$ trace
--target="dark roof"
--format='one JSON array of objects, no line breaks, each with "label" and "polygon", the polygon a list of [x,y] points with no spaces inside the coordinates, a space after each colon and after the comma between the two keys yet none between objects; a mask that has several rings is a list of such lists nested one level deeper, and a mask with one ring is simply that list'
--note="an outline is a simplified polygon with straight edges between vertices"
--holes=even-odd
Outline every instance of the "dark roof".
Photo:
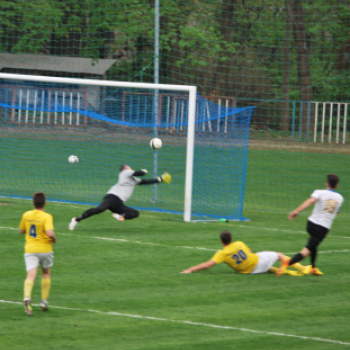
[{"label": "dark roof", "polygon": [[96,62],[89,58],[67,57],[43,55],[25,54],[0,53],[0,71],[5,68],[12,68],[32,70],[53,71],[90,74],[103,76],[107,71],[117,60],[111,59],[100,59]]}]

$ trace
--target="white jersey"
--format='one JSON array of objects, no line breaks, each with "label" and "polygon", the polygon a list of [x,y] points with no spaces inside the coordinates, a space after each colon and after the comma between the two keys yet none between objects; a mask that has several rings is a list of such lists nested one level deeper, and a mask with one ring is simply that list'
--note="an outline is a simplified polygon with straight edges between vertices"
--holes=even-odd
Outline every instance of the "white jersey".
[{"label": "white jersey", "polygon": [[308,220],[316,224],[324,227],[330,229],[333,221],[335,217],[339,211],[341,206],[343,202],[343,198],[340,194],[335,191],[326,189],[328,190],[315,190],[310,196],[317,199],[315,203],[313,211],[311,215]]},{"label": "white jersey", "polygon": [[120,172],[118,180],[118,183],[111,187],[107,193],[108,194],[112,194],[117,196],[124,202],[126,202],[131,196],[134,190],[135,186],[139,184],[142,180],[133,176],[134,172],[133,170],[129,170],[127,169]]}]

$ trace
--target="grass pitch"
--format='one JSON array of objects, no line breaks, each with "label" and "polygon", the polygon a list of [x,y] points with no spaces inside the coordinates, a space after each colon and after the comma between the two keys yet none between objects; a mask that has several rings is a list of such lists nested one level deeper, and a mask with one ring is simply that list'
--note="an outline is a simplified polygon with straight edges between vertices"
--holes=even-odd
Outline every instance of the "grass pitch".
[{"label": "grass pitch", "polygon": [[[67,227],[70,219],[88,208],[87,206],[55,203],[48,203],[46,211],[53,215],[58,242],[55,248],[55,264],[52,270],[52,288],[49,300],[51,308],[46,314],[34,305],[34,315],[30,318],[25,315],[22,303],[25,272],[23,257],[24,237],[19,234],[17,229],[22,212],[32,209],[31,201],[0,198],[0,253],[1,259],[0,282],[0,349],[218,349],[350,349],[349,323],[350,305],[348,290],[350,279],[348,271],[350,245],[349,220],[341,216],[336,219],[328,238],[321,245],[317,264],[324,273],[323,277],[309,276],[300,277],[265,275],[239,275],[225,265],[216,266],[209,270],[187,275],[179,274],[182,269],[209,260],[220,246],[218,235],[222,229],[229,229],[236,240],[243,240],[253,251],[272,250],[290,254],[297,252],[306,243],[305,226],[307,213],[290,223],[284,214],[245,212],[245,216],[250,218],[249,222],[184,223],[178,215],[142,212],[139,219],[120,223],[114,220],[108,211],[80,223],[72,233]],[[33,289],[33,304],[40,303],[40,275]]]}]

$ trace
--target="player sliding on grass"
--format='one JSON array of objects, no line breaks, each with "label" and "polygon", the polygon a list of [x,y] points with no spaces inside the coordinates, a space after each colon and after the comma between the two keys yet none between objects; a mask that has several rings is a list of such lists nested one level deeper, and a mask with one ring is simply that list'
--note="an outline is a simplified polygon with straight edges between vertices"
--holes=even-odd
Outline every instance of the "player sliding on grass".
[{"label": "player sliding on grass", "polygon": [[88,218],[93,215],[101,213],[109,209],[113,213],[113,217],[119,221],[130,220],[138,217],[140,213],[136,210],[126,206],[124,204],[131,196],[136,185],[145,185],[159,183],[165,183],[170,184],[171,180],[171,174],[165,173],[159,177],[152,179],[140,179],[134,176],[143,176],[148,173],[145,169],[134,171],[129,165],[122,165],[120,168],[118,183],[111,187],[101,204],[97,207],[88,210],[78,217],[72,219],[69,225],[69,229],[73,230],[80,221]]},{"label": "player sliding on grass", "polygon": [[56,238],[53,225],[53,219],[51,215],[44,212],[45,200],[45,193],[38,192],[33,195],[33,202],[35,209],[24,213],[19,226],[19,230],[21,234],[26,234],[25,255],[24,255],[27,273],[26,279],[24,283],[24,297],[25,311],[28,316],[32,316],[33,313],[31,305],[31,296],[39,265],[42,267],[42,278],[41,282],[42,298],[40,305],[43,311],[48,311],[48,305],[47,301],[51,285],[51,268],[53,265],[53,256],[52,243],[56,243]]},{"label": "player sliding on grass", "polygon": [[[277,260],[282,261],[286,256],[280,253],[269,251],[259,252],[255,254],[241,241],[236,241],[232,243],[232,234],[228,231],[222,231],[220,236],[224,249],[219,251],[208,261],[182,271],[182,273],[190,273],[202,270],[207,269],[213,266],[224,262],[239,273],[246,274],[275,273],[277,272],[277,267],[272,266]],[[285,269],[283,273],[288,275],[301,276],[309,273],[309,269],[301,264],[294,264],[292,267],[300,271],[300,272]]]},{"label": "player sliding on grass", "polygon": [[317,254],[317,247],[326,236],[332,225],[332,223],[340,209],[344,198],[334,190],[338,187],[339,179],[337,175],[331,174],[327,176],[326,190],[315,190],[308,199],[288,215],[289,220],[293,220],[299,213],[315,203],[313,211],[307,222],[307,231],[311,236],[306,246],[297,254],[290,259],[286,257],[277,273],[279,277],[287,267],[300,261],[311,254],[311,260],[312,268],[310,272],[315,275],[324,275],[315,265],[315,262]]}]

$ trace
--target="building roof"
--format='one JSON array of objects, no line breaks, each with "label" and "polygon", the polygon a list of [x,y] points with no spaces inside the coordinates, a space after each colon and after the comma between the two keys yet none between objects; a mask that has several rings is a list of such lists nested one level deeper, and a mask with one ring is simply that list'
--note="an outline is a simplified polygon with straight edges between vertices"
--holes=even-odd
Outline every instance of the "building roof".
[{"label": "building roof", "polygon": [[117,60],[113,59],[100,59],[96,62],[89,58],[68,57],[44,55],[24,54],[4,53],[0,53],[0,71],[5,68],[25,69],[30,70],[53,71],[90,74],[103,76],[107,71]]}]

